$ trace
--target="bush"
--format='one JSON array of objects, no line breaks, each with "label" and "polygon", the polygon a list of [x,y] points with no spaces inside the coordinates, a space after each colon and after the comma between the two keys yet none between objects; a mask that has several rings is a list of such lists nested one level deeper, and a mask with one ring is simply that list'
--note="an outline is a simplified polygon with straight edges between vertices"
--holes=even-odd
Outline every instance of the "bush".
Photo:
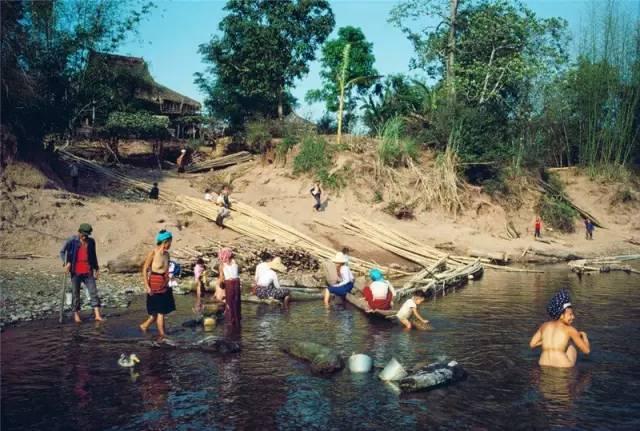
[{"label": "bush", "polygon": [[569,233],[574,232],[575,228],[574,221],[578,215],[576,211],[564,201],[544,194],[540,199],[537,206],[537,211],[540,215],[545,223],[554,228],[562,232]]},{"label": "bush", "polygon": [[381,163],[388,166],[395,167],[401,164],[405,164],[410,159],[415,160],[418,156],[419,149],[417,144],[414,140],[404,136],[404,120],[399,117],[395,117],[386,122],[382,130],[381,141],[378,147],[378,157]]},{"label": "bush", "polygon": [[255,120],[247,123],[246,126],[246,139],[247,149],[252,152],[262,154],[266,153],[273,137],[270,130],[269,122],[264,120]]},{"label": "bush", "polygon": [[289,151],[298,143],[298,139],[294,136],[287,136],[277,143],[275,148],[276,154],[276,160],[281,161],[286,164],[286,157]]},{"label": "bush", "polygon": [[317,173],[324,169],[326,171],[330,167],[331,161],[331,153],[327,142],[322,138],[318,136],[307,136],[302,141],[300,151],[294,160],[294,167],[293,172],[296,174],[307,172],[312,173]]}]

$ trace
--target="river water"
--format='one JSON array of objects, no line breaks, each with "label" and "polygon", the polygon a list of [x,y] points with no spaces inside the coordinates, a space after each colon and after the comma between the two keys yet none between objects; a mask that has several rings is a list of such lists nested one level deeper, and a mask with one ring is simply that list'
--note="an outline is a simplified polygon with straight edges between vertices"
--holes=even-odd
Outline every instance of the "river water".
[{"label": "river water", "polygon": [[[54,320],[34,322],[2,331],[1,396],[2,430],[242,430],[259,429],[466,430],[524,429],[639,430],[640,422],[640,277],[616,273],[577,277],[563,267],[541,274],[518,274],[487,271],[482,279],[421,307],[421,313],[433,322],[433,331],[403,331],[397,324],[370,320],[354,307],[335,305],[325,310],[320,301],[293,303],[289,311],[266,305],[243,304],[243,328],[232,337],[242,342],[243,352],[224,356],[203,352],[154,349],[136,344],[143,339],[136,326],[145,315],[141,297],[126,311],[97,327],[94,323],[58,325]],[[405,366],[446,358],[458,360],[470,375],[462,383],[428,392],[399,395],[372,375],[353,375],[346,369],[330,377],[313,376],[306,365],[279,351],[281,341],[310,340],[333,346],[347,356],[354,352],[367,352],[379,366],[395,356]],[[528,340],[545,317],[545,305],[554,292],[562,287],[570,290],[577,318],[574,326],[589,333],[593,353],[587,359],[581,354],[575,370],[542,370],[537,364],[538,353],[528,349]],[[179,323],[190,317],[192,297],[177,297],[178,309],[168,320],[175,337],[196,339],[205,335],[199,330],[181,330]],[[134,371],[116,365],[120,352],[136,352],[142,361]],[[223,325],[212,333],[225,337]]]}]

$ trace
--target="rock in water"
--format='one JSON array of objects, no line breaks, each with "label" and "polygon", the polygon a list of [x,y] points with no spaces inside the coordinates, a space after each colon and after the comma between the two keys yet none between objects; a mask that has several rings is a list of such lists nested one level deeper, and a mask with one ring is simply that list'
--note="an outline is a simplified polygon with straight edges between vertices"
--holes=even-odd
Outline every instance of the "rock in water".
[{"label": "rock in water", "polygon": [[430,390],[442,386],[458,382],[466,378],[466,372],[455,360],[448,363],[440,362],[431,364],[417,370],[412,374],[406,377],[399,382],[401,390],[409,392],[424,390]]},{"label": "rock in water", "polygon": [[283,351],[293,356],[310,362],[312,371],[316,373],[327,374],[335,372],[344,368],[344,361],[337,352],[330,348],[316,343],[310,342],[296,341],[282,347]]},{"label": "rock in water", "polygon": [[224,340],[214,336],[208,336],[196,341],[173,340],[165,339],[158,341],[143,341],[141,344],[152,347],[167,348],[171,348],[183,350],[191,350],[191,349],[224,354],[231,353],[238,353],[241,349],[240,344],[233,341]]}]

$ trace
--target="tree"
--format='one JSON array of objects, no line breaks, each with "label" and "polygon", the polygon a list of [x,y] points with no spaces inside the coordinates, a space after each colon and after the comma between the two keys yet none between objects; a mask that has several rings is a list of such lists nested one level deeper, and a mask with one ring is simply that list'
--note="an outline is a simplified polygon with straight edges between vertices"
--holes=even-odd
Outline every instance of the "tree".
[{"label": "tree", "polygon": [[323,83],[323,88],[309,91],[306,96],[307,102],[323,101],[328,112],[337,112],[341,110],[341,103],[344,103],[344,115],[338,117],[338,128],[341,129],[341,121],[343,121],[345,130],[349,130],[350,126],[355,118],[354,112],[357,105],[357,98],[365,94],[371,85],[372,78],[376,78],[377,72],[373,67],[375,60],[372,50],[372,44],[368,42],[360,29],[350,26],[339,28],[337,38],[326,42],[322,48],[321,69],[320,75]]},{"label": "tree", "polygon": [[90,51],[110,51],[120,45],[154,5],[139,0],[127,3],[95,0],[73,0],[59,1],[53,0],[3,2],[1,10],[2,18],[2,101],[3,113],[2,122],[8,126],[18,139],[18,150],[24,157],[40,149],[42,136],[46,133],[63,133],[69,130],[82,111],[89,108],[80,100],[79,95],[94,84],[84,72]]},{"label": "tree", "polygon": [[335,23],[333,13],[327,0],[258,0],[254,1],[240,0],[229,0],[224,9],[229,12],[219,25],[221,35],[213,37],[210,42],[200,45],[199,50],[203,57],[203,61],[209,65],[205,73],[196,73],[196,82],[207,95],[205,104],[211,112],[237,126],[244,122],[249,116],[282,117],[292,104],[292,97],[289,92],[295,80],[308,73],[308,63],[314,59],[317,46],[323,43],[332,30]]}]

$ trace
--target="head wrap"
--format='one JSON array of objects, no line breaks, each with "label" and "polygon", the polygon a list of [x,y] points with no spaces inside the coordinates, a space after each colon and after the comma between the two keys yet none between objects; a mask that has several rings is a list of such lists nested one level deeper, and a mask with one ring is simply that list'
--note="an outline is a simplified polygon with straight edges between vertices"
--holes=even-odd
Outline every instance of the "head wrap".
[{"label": "head wrap", "polygon": [[381,281],[383,278],[383,274],[381,270],[377,268],[374,268],[369,271],[369,275],[372,281]]},{"label": "head wrap", "polygon": [[167,231],[163,231],[165,232],[159,232],[156,237],[156,242],[159,243],[164,242],[170,239],[172,239],[172,235],[171,232]]},{"label": "head wrap", "polygon": [[92,231],[92,227],[90,224],[86,223],[82,223],[79,227],[78,232],[88,236],[89,235],[91,235]]},{"label": "head wrap", "polygon": [[555,294],[551,299],[547,306],[547,311],[549,315],[552,319],[557,320],[561,316],[565,309],[571,307],[570,297],[568,292],[564,288]]},{"label": "head wrap", "polygon": [[233,253],[231,249],[227,247],[220,249],[218,253],[218,258],[220,262],[225,263],[229,263],[232,257],[233,257]]}]

